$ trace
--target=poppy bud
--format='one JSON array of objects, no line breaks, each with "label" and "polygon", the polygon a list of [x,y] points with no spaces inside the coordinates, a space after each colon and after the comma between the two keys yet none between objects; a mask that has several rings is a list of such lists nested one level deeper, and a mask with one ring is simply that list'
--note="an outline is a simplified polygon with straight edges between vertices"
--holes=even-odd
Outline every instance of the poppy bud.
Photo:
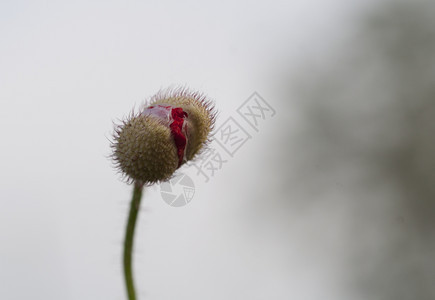
[{"label": "poppy bud", "polygon": [[121,125],[116,126],[112,145],[113,151],[112,157],[116,165],[130,182],[134,181],[146,184],[150,184],[169,179],[176,170],[187,161],[193,159],[207,143],[214,124],[215,116],[214,108],[209,100],[203,95],[197,92],[192,92],[186,89],[177,89],[160,92],[156,95],[136,113],[132,113]]}]

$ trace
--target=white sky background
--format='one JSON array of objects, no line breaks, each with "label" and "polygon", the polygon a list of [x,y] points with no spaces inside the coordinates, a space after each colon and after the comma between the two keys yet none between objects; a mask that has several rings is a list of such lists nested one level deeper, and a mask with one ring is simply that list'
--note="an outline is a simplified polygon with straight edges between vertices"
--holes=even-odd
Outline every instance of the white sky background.
[{"label": "white sky background", "polygon": [[[342,229],[344,213],[325,209],[325,214],[295,211],[292,215],[279,215],[280,206],[266,197],[260,209],[249,201],[257,194],[268,195],[270,173],[272,141],[288,139],[288,129],[283,124],[298,126],[296,112],[280,109],[282,102],[287,101],[278,87],[282,73],[276,72],[283,64],[300,65],[299,56],[304,53],[312,61],[322,60],[322,53],[332,50],[347,33],[349,23],[363,6],[347,1],[284,1],[242,2],[94,1],[1,1],[0,6],[0,124],[2,129],[0,167],[0,299],[63,299],[67,300],[124,299],[124,288],[120,262],[124,229],[131,188],[119,180],[106,157],[110,152],[108,139],[112,129],[112,120],[123,117],[136,105],[162,88],[179,83],[203,91],[213,98],[220,113],[217,126],[234,114],[236,109],[252,92],[257,91],[278,111],[275,118],[265,121],[263,126],[232,160],[207,183],[195,176],[196,192],[193,202],[182,208],[172,208],[162,201],[157,187],[146,190],[138,225],[134,266],[137,286],[141,299],[349,299],[348,287],[344,284],[341,259],[346,243]],[[284,163],[273,168],[290,168]]]}]

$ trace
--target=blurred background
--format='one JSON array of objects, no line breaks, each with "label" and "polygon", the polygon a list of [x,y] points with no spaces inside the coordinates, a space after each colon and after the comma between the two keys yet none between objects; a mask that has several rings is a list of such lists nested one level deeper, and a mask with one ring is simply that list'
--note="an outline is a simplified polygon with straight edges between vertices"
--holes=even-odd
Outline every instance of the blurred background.
[{"label": "blurred background", "polygon": [[[252,137],[206,181],[193,166],[185,166],[179,171],[191,177],[195,185],[194,199],[184,207],[172,207],[162,200],[159,185],[147,188],[140,212],[134,255],[134,268],[139,299],[299,299],[303,300],[334,299],[435,299],[435,20],[435,6],[432,1],[229,1],[211,2],[189,1],[6,1],[0,1],[0,125],[2,129],[0,157],[0,299],[90,299],[125,299],[121,262],[123,236],[132,187],[122,182],[109,161],[112,123],[164,87],[183,84],[206,93],[215,103],[219,113],[217,129],[231,117]],[[276,113],[261,120],[257,129],[250,126],[237,111],[255,90]]]}]

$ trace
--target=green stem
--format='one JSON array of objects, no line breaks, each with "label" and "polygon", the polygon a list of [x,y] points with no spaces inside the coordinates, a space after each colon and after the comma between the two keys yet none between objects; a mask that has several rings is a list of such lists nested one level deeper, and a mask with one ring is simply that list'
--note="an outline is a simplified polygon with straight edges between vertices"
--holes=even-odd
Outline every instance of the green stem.
[{"label": "green stem", "polygon": [[131,203],[130,208],[127,225],[125,236],[124,247],[124,257],[123,255],[124,271],[125,281],[128,297],[129,300],[136,300],[136,296],[133,279],[132,270],[132,259],[133,241],[136,221],[139,209],[142,193],[143,185],[139,183],[135,183],[134,186],[133,195]]}]

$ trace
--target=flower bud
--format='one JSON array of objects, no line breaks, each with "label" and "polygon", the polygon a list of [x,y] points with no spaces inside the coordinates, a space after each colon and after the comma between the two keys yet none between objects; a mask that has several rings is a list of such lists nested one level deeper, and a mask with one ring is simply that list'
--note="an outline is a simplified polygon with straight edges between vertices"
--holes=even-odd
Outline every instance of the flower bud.
[{"label": "flower bud", "polygon": [[184,89],[162,91],[156,95],[136,113],[132,113],[122,124],[116,126],[112,144],[113,152],[112,156],[116,165],[127,179],[131,182],[135,181],[146,184],[150,184],[169,179],[176,170],[187,161],[193,159],[207,143],[214,124],[215,114],[213,106],[202,94]]}]

